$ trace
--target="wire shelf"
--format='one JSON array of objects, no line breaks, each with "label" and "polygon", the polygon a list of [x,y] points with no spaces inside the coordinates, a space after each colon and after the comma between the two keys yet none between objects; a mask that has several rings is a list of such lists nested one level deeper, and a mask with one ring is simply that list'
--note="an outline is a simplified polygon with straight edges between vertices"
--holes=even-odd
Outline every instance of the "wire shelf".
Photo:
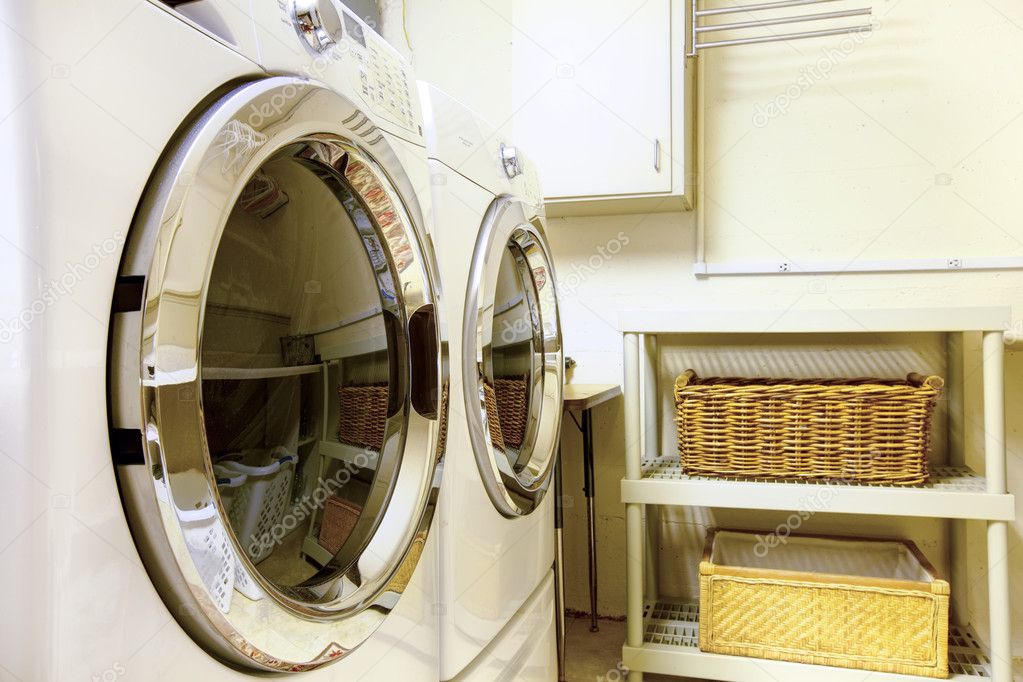
[{"label": "wire shelf", "polygon": [[[693,653],[699,653],[699,608],[697,603],[689,601],[664,601],[645,603],[644,614],[646,644],[676,647],[689,650]],[[975,635],[970,629],[950,624],[949,635],[949,662],[950,674],[954,678],[991,678],[992,674],[989,657]]]},{"label": "wire shelf", "polygon": [[[702,481],[744,483],[759,483],[806,486],[835,486],[852,487],[895,488],[895,486],[861,481],[785,479],[750,477],[723,478],[707,476],[695,476],[684,474],[677,457],[667,456],[643,460],[643,478],[654,480]],[[900,487],[896,489],[921,491],[928,490],[940,490],[984,493],[986,489],[986,479],[967,467],[945,466],[933,466],[928,480],[924,485],[909,487]]]}]

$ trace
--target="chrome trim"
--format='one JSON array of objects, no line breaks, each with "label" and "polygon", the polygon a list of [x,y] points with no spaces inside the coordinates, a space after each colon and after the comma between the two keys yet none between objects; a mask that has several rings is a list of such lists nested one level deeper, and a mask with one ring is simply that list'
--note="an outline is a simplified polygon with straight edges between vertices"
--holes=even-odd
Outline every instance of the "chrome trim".
[{"label": "chrome trim", "polygon": [[331,0],[292,0],[290,11],[290,16],[292,24],[308,49],[315,55],[325,52],[335,46],[342,31],[342,20],[339,12]]},{"label": "chrome trim", "polygon": [[[545,234],[543,218],[532,206],[515,197],[503,196],[496,199],[487,210],[474,252],[466,296],[463,335],[463,388],[471,442],[484,485],[494,505],[506,517],[527,515],[538,506],[551,483],[562,415],[564,372],[562,341],[556,291],[556,278]],[[496,449],[489,433],[485,385],[494,386],[494,372],[492,360],[496,285],[502,259],[507,248],[513,248],[522,281],[533,283],[524,294],[529,305],[533,348],[532,371],[527,385],[529,413],[525,435],[514,468],[505,455]]]},{"label": "chrome trim", "polygon": [[523,173],[516,148],[502,144],[500,146],[500,156],[506,175],[509,179],[513,179]]},{"label": "chrome trim", "polygon": [[[393,148],[384,140],[373,144],[341,122],[359,110],[350,100],[320,84],[291,77],[275,77],[244,85],[227,94],[189,128],[163,158],[138,211],[125,264],[152,248],[141,324],[110,343],[135,349],[141,379],[133,387],[112,376],[110,392],[140,390],[146,464],[120,466],[118,473],[127,515],[148,572],[174,616],[197,642],[225,663],[252,672],[300,672],[340,659],[370,637],[397,602],[415,568],[431,526],[442,467],[439,417],[419,415],[408,398],[409,349],[403,340],[397,358],[403,369],[399,410],[383,450],[400,461],[382,514],[365,530],[366,548],[356,557],[337,557],[320,575],[296,588],[279,588],[262,578],[242,549],[222,508],[206,443],[201,391],[201,347],[205,301],[216,251],[227,220],[246,182],[272,155],[300,142],[309,160],[325,173],[340,172],[353,157],[365,163],[393,203],[399,228],[382,235],[375,215],[372,221],[378,239],[392,252],[404,246],[402,267],[390,263],[392,312],[407,340],[409,318],[426,305],[438,311],[436,271],[416,193]],[[211,556],[204,540],[227,541],[239,568],[270,597],[255,601],[236,595],[227,612],[221,612],[208,572]],[[437,331],[437,395],[445,394],[446,344]],[[194,532],[201,523],[202,538]]]}]

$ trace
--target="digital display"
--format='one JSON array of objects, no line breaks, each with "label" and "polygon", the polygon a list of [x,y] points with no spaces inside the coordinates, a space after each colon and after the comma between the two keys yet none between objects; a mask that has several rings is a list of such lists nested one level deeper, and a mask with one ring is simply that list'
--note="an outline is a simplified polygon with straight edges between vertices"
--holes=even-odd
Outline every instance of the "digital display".
[{"label": "digital display", "polygon": [[345,31],[349,36],[363,47],[366,48],[366,39],[362,24],[346,13],[344,15]]}]

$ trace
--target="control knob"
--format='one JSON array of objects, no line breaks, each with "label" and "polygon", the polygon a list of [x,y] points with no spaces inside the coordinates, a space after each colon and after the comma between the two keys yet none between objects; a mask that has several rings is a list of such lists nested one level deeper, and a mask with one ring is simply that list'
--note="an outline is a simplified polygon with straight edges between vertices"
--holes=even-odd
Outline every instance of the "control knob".
[{"label": "control knob", "polygon": [[315,53],[322,53],[335,46],[342,29],[342,21],[337,9],[331,0],[294,0],[292,7],[292,21],[298,34],[302,37],[309,48]]},{"label": "control knob", "polygon": [[501,159],[506,175],[511,179],[515,178],[523,172],[520,165],[516,147],[507,146],[502,143],[500,147],[500,153]]}]

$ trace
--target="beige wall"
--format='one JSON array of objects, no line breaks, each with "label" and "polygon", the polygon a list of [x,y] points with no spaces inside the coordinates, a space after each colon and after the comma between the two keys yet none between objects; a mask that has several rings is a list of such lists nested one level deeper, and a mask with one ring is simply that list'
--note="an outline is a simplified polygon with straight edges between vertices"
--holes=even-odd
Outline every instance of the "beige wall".
[{"label": "beige wall", "polygon": [[[872,37],[848,50],[835,38],[707,52],[707,260],[714,263],[756,260],[863,259],[1023,255],[1023,59],[1023,5],[1009,0],[905,0],[873,4],[880,24]],[[838,308],[1000,304],[1014,306],[1015,320],[1023,321],[1023,276],[1020,272],[739,277],[698,280],[691,273],[697,250],[693,213],[550,220],[550,234],[562,284],[563,323],[568,353],[578,361],[575,382],[618,382],[621,378],[621,340],[616,328],[619,311],[633,307],[756,308]],[[496,3],[430,1],[417,4],[425,25],[446,26],[443,40],[410,24],[419,76],[434,81],[500,124],[513,116],[495,82],[510,69],[515,41],[526,39],[507,23],[515,18]],[[619,501],[623,440],[623,408],[620,400],[595,411],[601,613],[624,614],[624,510]],[[581,492],[579,434],[569,423],[564,431],[566,493],[572,500],[566,514],[569,607],[586,610],[584,510]],[[673,510],[665,517],[662,590],[685,591],[693,558],[689,552],[707,523],[732,521],[736,516],[710,510]],[[909,535],[946,565],[946,529],[936,523],[822,515],[813,519],[812,530]],[[1010,486],[1023,497],[1023,354],[1012,352],[1008,360]],[[984,634],[983,529],[970,525],[970,614],[958,614]],[[1010,557],[1014,578],[1023,579],[1023,520],[1012,528]],[[1023,598],[1014,597],[1015,647],[1023,654]],[[907,338],[891,342],[915,354],[929,342]],[[973,353],[967,371],[975,391],[979,355]],[[599,250],[617,239],[623,248],[607,259]],[[771,103],[785,105],[787,114],[765,117]],[[814,64],[827,66],[826,78],[806,74]],[[974,418],[971,442],[979,442]]]}]

